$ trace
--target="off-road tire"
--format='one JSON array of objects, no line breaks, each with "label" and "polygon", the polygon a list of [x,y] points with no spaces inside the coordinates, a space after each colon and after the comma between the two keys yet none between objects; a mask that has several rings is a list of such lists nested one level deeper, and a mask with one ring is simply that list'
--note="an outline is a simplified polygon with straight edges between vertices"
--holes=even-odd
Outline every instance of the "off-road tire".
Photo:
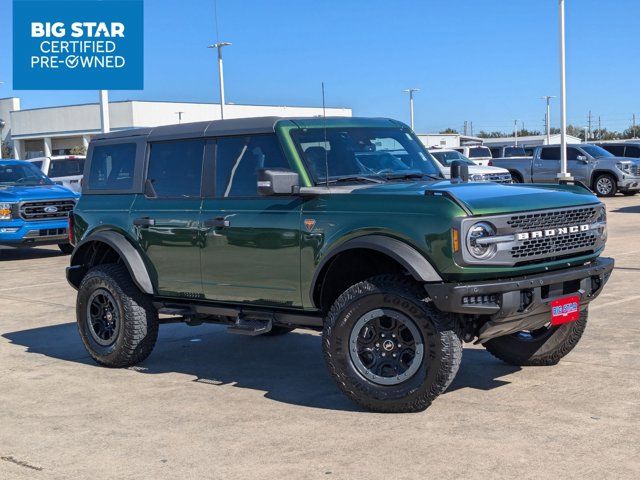
[{"label": "off-road tire", "polygon": [[[617,192],[617,179],[612,175],[607,173],[603,173],[596,176],[593,182],[593,190],[597,196],[602,197],[614,197]],[[598,189],[598,182],[602,180],[608,180],[610,185],[610,189],[605,192]]]},{"label": "off-road tire", "polygon": [[548,335],[537,340],[528,339],[524,340],[516,334],[499,337],[488,341],[483,345],[493,356],[511,365],[518,366],[544,366],[555,365],[575,347],[581,338],[586,327],[588,314],[586,310],[581,312],[580,317],[577,321],[560,325],[556,327],[551,327],[552,331]]},{"label": "off-road tire", "polygon": [[[426,296],[424,289],[408,277],[395,275],[383,275],[370,278],[352,286],[339,296],[329,311],[323,331],[323,348],[325,360],[331,375],[339,387],[350,399],[367,410],[394,413],[424,411],[437,396],[445,391],[457,373],[462,357],[462,343],[456,331],[453,317],[438,310]],[[349,343],[351,332],[361,316],[370,311],[379,308],[386,308],[400,312],[410,319],[421,335],[425,350],[419,369],[410,377],[396,385],[380,385],[364,377],[356,368],[349,352]]]},{"label": "off-road tire", "polygon": [[64,243],[62,244],[58,244],[58,247],[60,250],[64,255],[68,255],[72,253],[74,249],[73,245],[72,245],[68,243]]},{"label": "off-road tire", "polygon": [[[98,363],[107,367],[119,368],[132,366],[146,359],[154,348],[158,334],[158,315],[148,295],[142,293],[132,280],[127,269],[121,264],[106,264],[93,267],[83,279],[78,290],[76,309],[77,322],[80,335],[85,346],[92,358]],[[121,323],[114,344],[107,346],[103,346],[96,342],[90,332],[87,320],[87,306],[89,298],[98,289],[106,290],[114,298]]]}]

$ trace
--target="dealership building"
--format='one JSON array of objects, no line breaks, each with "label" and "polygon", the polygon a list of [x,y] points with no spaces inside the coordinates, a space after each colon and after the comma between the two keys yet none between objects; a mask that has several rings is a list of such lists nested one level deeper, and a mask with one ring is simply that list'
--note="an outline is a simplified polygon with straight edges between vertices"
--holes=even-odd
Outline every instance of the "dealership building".
[{"label": "dealership building", "polygon": [[[45,156],[69,154],[73,148],[87,146],[92,136],[101,132],[100,108],[98,103],[27,109],[20,109],[20,99],[16,97],[0,99],[0,119],[5,120],[0,136],[3,143],[12,147],[14,158],[23,159]],[[152,127],[162,125],[220,119],[220,104],[130,100],[109,102],[110,127],[111,131],[142,127]],[[238,118],[268,116],[283,116],[310,117],[323,115],[323,107],[273,106],[225,104],[225,118]],[[326,116],[352,116],[351,108],[336,108],[326,107]]]}]

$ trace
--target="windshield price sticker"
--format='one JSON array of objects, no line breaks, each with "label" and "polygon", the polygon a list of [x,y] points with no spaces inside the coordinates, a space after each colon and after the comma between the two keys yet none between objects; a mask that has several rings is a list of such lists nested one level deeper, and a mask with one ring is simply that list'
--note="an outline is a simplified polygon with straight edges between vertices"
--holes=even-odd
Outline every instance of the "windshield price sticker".
[{"label": "windshield price sticker", "polygon": [[64,1],[14,0],[14,89],[143,89],[143,0],[78,0]]}]

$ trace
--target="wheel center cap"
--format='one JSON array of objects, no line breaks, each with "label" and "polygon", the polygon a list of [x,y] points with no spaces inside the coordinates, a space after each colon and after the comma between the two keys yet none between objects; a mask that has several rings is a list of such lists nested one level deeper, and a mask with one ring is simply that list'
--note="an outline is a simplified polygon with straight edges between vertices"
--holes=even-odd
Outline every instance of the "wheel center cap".
[{"label": "wheel center cap", "polygon": [[105,317],[106,320],[110,322],[112,321],[113,316],[111,312],[106,312]]},{"label": "wheel center cap", "polygon": [[382,344],[383,349],[388,352],[392,351],[394,349],[395,345],[393,341],[389,340],[385,340]]}]

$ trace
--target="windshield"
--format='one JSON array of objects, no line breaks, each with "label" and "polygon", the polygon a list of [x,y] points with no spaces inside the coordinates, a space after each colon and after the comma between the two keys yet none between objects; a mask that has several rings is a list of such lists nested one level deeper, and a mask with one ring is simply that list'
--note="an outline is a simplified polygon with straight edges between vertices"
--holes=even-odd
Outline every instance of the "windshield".
[{"label": "windshield", "polygon": [[386,180],[396,177],[402,178],[412,176],[418,177],[431,175],[441,178],[441,173],[419,140],[407,130],[399,128],[382,128],[355,127],[351,128],[314,128],[295,130],[290,133],[316,183],[356,177],[354,181],[358,179]]},{"label": "windshield", "polygon": [[35,166],[28,163],[22,164],[0,164],[0,186],[15,186],[19,185],[24,186],[47,185],[51,185],[54,183]]},{"label": "windshield", "polygon": [[615,156],[606,150],[599,146],[593,145],[579,145],[586,153],[595,158],[606,157],[612,157]]},{"label": "windshield", "polygon": [[489,148],[485,147],[475,147],[469,149],[469,158],[492,157]]},{"label": "windshield", "polygon": [[522,147],[505,147],[504,154],[505,157],[522,157],[526,156],[526,152],[524,148]]},{"label": "windshield", "polygon": [[470,160],[466,157],[460,153],[456,151],[430,151],[429,153],[441,164],[446,167],[450,167],[451,163],[455,160],[457,160],[464,164],[471,165],[475,165],[475,163]]}]

